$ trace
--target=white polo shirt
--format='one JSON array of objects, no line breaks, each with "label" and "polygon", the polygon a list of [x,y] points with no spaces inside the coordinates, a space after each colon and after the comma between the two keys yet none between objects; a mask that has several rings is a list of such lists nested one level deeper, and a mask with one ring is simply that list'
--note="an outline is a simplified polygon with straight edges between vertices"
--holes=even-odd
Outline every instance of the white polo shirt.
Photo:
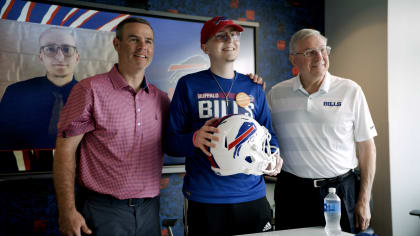
[{"label": "white polo shirt", "polygon": [[327,74],[319,90],[311,95],[306,92],[302,85],[298,76],[286,81],[281,82],[272,87],[267,97],[271,112],[273,126],[276,132],[282,157],[284,158],[283,170],[303,178],[328,178],[338,176],[358,166],[358,161],[356,156],[355,143],[369,140],[377,135],[365,97],[360,86],[353,81]]}]

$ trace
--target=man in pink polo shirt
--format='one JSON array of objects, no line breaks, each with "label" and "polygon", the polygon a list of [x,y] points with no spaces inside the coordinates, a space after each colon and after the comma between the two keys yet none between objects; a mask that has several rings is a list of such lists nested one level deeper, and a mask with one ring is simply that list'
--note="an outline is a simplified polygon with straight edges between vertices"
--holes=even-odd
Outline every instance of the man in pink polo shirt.
[{"label": "man in pink polo shirt", "polygon": [[[146,20],[138,18],[129,18],[118,24],[113,45],[118,54],[118,63],[107,73],[94,76],[83,80],[74,87],[61,113],[54,162],[54,181],[57,195],[60,231],[65,235],[93,234],[98,235],[160,235],[159,202],[159,186],[163,161],[162,140],[163,126],[166,122],[170,102],[168,96],[147,81],[145,71],[152,61],[154,49],[154,34],[150,25]],[[82,208],[76,208],[75,191],[75,180],[80,186],[80,192],[84,199]]]}]

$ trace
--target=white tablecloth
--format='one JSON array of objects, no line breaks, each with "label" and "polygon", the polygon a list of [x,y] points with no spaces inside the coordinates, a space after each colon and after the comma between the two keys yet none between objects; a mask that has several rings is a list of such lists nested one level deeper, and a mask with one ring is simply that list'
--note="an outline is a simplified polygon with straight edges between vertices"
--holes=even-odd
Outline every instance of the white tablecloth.
[{"label": "white tablecloth", "polygon": [[[323,227],[311,227],[307,228],[293,229],[289,230],[273,231],[261,233],[251,234],[247,234],[245,235],[252,236],[302,236],[327,236],[326,232],[325,232]],[[340,236],[348,236],[355,235],[346,232],[342,232]]]}]

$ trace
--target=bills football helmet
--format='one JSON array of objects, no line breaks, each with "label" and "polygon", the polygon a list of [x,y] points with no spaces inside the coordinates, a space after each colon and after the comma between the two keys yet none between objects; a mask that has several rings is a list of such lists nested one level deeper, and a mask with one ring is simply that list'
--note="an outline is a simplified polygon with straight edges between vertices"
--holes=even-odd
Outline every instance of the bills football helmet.
[{"label": "bills football helmet", "polygon": [[210,146],[210,151],[212,155],[209,159],[210,161],[212,170],[219,175],[226,176],[240,173],[257,175],[268,174],[272,173],[278,161],[279,148],[270,145],[271,135],[267,129],[252,118],[243,114],[241,115],[233,115],[222,117],[216,125],[220,133],[215,134],[219,137],[219,141],[210,141],[216,144],[214,148]]}]

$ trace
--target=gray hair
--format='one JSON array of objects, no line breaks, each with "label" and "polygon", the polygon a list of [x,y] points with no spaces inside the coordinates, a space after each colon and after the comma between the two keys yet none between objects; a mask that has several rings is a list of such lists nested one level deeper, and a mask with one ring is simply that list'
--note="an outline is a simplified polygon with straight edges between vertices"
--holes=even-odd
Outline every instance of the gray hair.
[{"label": "gray hair", "polygon": [[313,36],[317,36],[321,37],[327,44],[327,38],[320,33],[319,31],[312,29],[302,29],[293,34],[293,35],[290,40],[289,45],[289,54],[291,54],[295,53],[296,46],[298,42],[308,37]]}]

